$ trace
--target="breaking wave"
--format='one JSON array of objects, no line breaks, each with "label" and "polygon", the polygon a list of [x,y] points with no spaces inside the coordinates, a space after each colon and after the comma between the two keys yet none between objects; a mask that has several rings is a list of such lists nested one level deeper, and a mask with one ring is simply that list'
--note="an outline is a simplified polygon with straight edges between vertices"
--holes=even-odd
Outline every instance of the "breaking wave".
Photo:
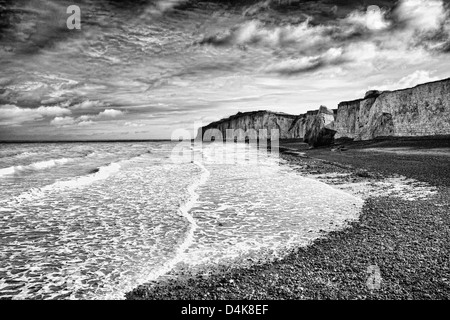
[{"label": "breaking wave", "polygon": [[0,176],[14,175],[19,174],[24,172],[42,170],[50,168],[58,165],[62,165],[75,160],[76,159],[70,158],[64,158],[60,159],[53,159],[45,161],[36,162],[31,164],[22,166],[23,165],[9,167],[0,169]]},{"label": "breaking wave", "polygon": [[84,176],[80,176],[73,179],[62,181],[58,181],[52,184],[39,188],[34,188],[16,197],[14,200],[21,202],[21,201],[32,200],[40,198],[44,196],[45,194],[57,191],[61,191],[85,186],[97,181],[101,180],[105,180],[115,173],[119,171],[121,167],[119,163],[112,163],[98,168],[93,172],[89,174]]}]

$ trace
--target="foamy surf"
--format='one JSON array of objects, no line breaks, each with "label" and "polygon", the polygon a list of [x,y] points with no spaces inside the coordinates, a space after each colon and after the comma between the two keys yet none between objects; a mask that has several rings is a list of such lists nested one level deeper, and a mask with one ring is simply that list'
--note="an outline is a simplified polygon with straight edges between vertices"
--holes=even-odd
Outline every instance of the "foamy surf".
[{"label": "foamy surf", "polygon": [[108,178],[115,173],[119,171],[121,167],[119,163],[110,163],[112,164],[98,168],[95,172],[85,176],[81,176],[74,179],[63,181],[58,181],[52,184],[45,186],[41,188],[35,188],[28,191],[13,199],[18,202],[27,201],[38,199],[44,196],[49,193],[54,192],[75,188],[86,186],[100,180],[104,180]]},{"label": "foamy surf", "polygon": [[43,170],[60,165],[62,165],[73,161],[76,159],[70,158],[64,158],[60,159],[53,159],[45,161],[36,162],[28,165],[23,166],[21,165],[17,166],[13,166],[1,169],[0,170],[0,176],[14,175],[23,173],[28,171],[32,171]]},{"label": "foamy surf", "polygon": [[195,182],[188,188],[189,199],[181,205],[179,209],[180,215],[184,217],[188,221],[190,225],[189,230],[184,241],[181,246],[177,250],[174,258],[170,261],[163,267],[157,271],[152,273],[148,278],[147,281],[152,281],[157,279],[161,276],[167,273],[175,267],[179,262],[183,261],[183,255],[193,242],[194,238],[195,231],[198,227],[196,222],[190,211],[198,201],[199,195],[196,191],[200,186],[205,184],[209,177],[210,173],[201,162],[194,162],[197,166],[201,168],[202,172],[200,178]]},{"label": "foamy surf", "polygon": [[[152,270],[142,278],[142,283],[154,281],[167,274],[174,269],[176,265],[184,260],[184,254],[194,241],[195,237],[195,232],[198,226],[193,216],[190,212],[192,208],[196,205],[200,196],[197,189],[206,183],[210,175],[210,173],[202,163],[198,162],[194,162],[202,171],[200,177],[192,184],[187,188],[188,200],[181,204],[178,211],[180,216],[184,217],[189,222],[189,228],[186,234],[183,242],[175,251],[174,257],[156,270]],[[129,284],[124,291],[118,291],[106,295],[99,299],[123,299],[124,294],[128,291],[132,290],[137,284]]]}]

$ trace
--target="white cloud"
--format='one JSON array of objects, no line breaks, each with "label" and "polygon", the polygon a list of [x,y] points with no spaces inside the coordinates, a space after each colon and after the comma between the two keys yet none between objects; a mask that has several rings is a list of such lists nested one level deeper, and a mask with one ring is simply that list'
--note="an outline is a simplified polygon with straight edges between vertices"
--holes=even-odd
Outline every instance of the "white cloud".
[{"label": "white cloud", "polygon": [[107,109],[95,115],[83,115],[78,118],[78,120],[83,121],[95,120],[102,119],[108,119],[115,118],[124,114],[124,112],[119,110],[113,109]]},{"label": "white cloud", "polygon": [[398,84],[399,88],[412,87],[423,83],[435,81],[439,80],[439,78],[431,75],[432,74],[428,71],[418,70],[413,73],[399,80]]},{"label": "white cloud", "polygon": [[58,115],[71,114],[71,111],[67,109],[60,107],[55,106],[51,107],[40,107],[36,109],[36,112],[42,115],[43,116],[54,116]]},{"label": "white cloud", "polygon": [[99,113],[97,117],[102,119],[109,118],[115,118],[124,114],[125,113],[119,110],[113,109],[107,109]]},{"label": "white cloud", "polygon": [[83,121],[78,123],[78,126],[88,126],[93,125],[96,123],[93,121],[89,120],[87,121]]},{"label": "white cloud", "polygon": [[446,13],[443,1],[441,0],[402,0],[395,12],[398,19],[403,22],[409,27],[413,29],[425,31],[438,30],[446,18]]},{"label": "white cloud", "polygon": [[381,52],[376,45],[370,42],[363,42],[365,43],[352,44],[347,47],[346,54],[349,59],[354,62],[364,62],[366,63],[372,61],[380,56]]},{"label": "white cloud", "polygon": [[268,72],[273,72],[281,74],[293,74],[316,70],[317,69],[325,65],[332,65],[341,62],[343,58],[343,48],[331,48],[322,55],[312,56],[308,56],[295,59],[288,59],[283,61],[268,65],[265,70]]},{"label": "white cloud", "polygon": [[54,118],[51,122],[52,125],[61,126],[77,125],[80,126],[89,126],[95,124],[95,120],[103,120],[115,118],[124,114],[124,112],[119,110],[113,109],[107,109],[95,115],[82,115],[77,118],[67,117],[58,117]]},{"label": "white cloud", "polygon": [[76,104],[71,107],[73,109],[89,109],[100,108],[104,108],[106,105],[106,103],[102,101],[90,100],[86,100],[86,101]]},{"label": "white cloud", "polygon": [[432,76],[431,72],[422,70],[418,70],[404,77],[395,82],[389,82],[381,86],[372,89],[375,89],[383,91],[390,90],[395,90],[409,88],[416,86],[416,85],[425,83],[439,80],[439,77]]},{"label": "white cloud", "polygon": [[350,14],[345,20],[346,21],[353,24],[361,25],[365,27],[370,30],[383,30],[388,28],[391,23],[385,19],[385,12],[381,10],[378,6],[369,6],[366,12],[355,11]]},{"label": "white cloud", "polygon": [[257,20],[253,20],[242,24],[224,33],[207,37],[201,42],[206,43],[210,43],[218,45],[261,45],[275,48],[277,49],[281,47],[290,46],[306,48],[318,45],[322,45],[327,42],[335,27],[322,25],[314,26],[309,26],[309,19],[297,25],[289,25],[277,27],[268,26]]},{"label": "white cloud", "polygon": [[51,107],[43,107],[43,106],[34,109],[30,108],[21,108],[17,106],[13,105],[4,105],[0,107],[0,124],[5,125],[17,125],[26,122],[40,120],[46,117],[50,117],[66,115],[71,114],[71,111],[67,109],[55,106]]},{"label": "white cloud", "polygon": [[65,126],[71,125],[75,124],[75,119],[71,117],[67,116],[65,117],[56,117],[49,123],[52,125],[60,127]]},{"label": "white cloud", "polygon": [[173,8],[177,5],[187,1],[188,0],[160,0],[155,3],[150,4],[145,10],[141,18],[143,18],[159,16],[165,12],[172,9]]}]

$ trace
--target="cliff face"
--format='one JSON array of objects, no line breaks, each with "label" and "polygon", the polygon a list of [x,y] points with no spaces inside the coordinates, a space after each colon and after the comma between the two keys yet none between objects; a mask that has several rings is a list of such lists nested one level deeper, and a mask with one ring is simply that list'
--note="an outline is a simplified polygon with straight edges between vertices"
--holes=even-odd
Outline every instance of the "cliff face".
[{"label": "cliff face", "polygon": [[260,129],[267,129],[268,138],[271,138],[271,129],[279,129],[279,139],[284,139],[295,138],[289,130],[297,116],[282,113],[278,113],[262,110],[254,112],[238,113],[230,117],[210,124],[200,129],[203,135],[206,133],[204,137],[205,140],[210,140],[211,135],[215,135],[211,129],[218,129],[221,133],[223,139],[226,139],[227,129],[242,129],[242,133],[238,138],[243,139],[245,138],[244,134],[249,132],[253,129],[256,130],[256,134],[258,134]]},{"label": "cliff face", "polygon": [[[252,137],[252,129],[254,134],[258,134],[260,129],[267,129],[268,138],[271,138],[271,129],[279,129],[279,139],[299,138],[314,144],[321,144],[319,136],[324,136],[331,133],[328,129],[332,129],[334,121],[334,112],[323,106],[318,110],[312,111],[308,111],[308,113],[297,116],[281,113],[277,113],[262,110],[254,112],[238,113],[230,117],[210,124],[200,129],[199,132],[205,141],[210,141],[213,135],[215,140],[220,135],[224,141],[227,137],[227,130],[232,129],[239,140],[243,140],[247,137],[254,140],[257,137]],[[334,137],[334,131],[332,130],[332,134]]]},{"label": "cliff face", "polygon": [[[250,132],[253,128],[257,134],[259,129],[267,129],[269,138],[272,129],[279,129],[280,139],[299,138],[312,145],[317,146],[331,143],[334,138],[348,138],[356,140],[369,140],[377,137],[392,136],[416,136],[445,135],[450,134],[450,79],[423,84],[409,89],[382,92],[374,91],[369,91],[363,99],[339,103],[337,110],[331,110],[321,105],[320,110],[311,111],[297,116],[267,111],[262,111],[239,113],[226,119],[220,120],[200,129],[199,134],[212,131],[208,129],[218,129],[225,140],[227,129],[242,129],[241,136],[249,135],[243,132]],[[209,141],[210,135],[203,138]]]},{"label": "cliff face", "polygon": [[290,130],[294,138],[300,138],[311,145],[318,146],[328,144],[332,141],[336,132],[334,129],[334,124],[335,118],[334,111],[322,105],[317,111],[310,111],[297,117],[294,122]]},{"label": "cliff face", "polygon": [[450,134],[450,79],[419,85],[413,88],[372,94],[363,99],[349,102],[343,102],[339,104],[335,124],[336,138],[351,138],[357,140],[369,140],[377,137],[390,136],[419,136],[442,135]]},{"label": "cliff face", "polygon": [[368,115],[371,108],[377,97],[372,97],[370,98],[357,100],[353,101],[345,102],[341,102],[338,106],[335,123],[334,127],[337,132],[335,138],[345,138],[343,137],[354,139],[358,136],[362,128],[367,125],[368,121]]}]

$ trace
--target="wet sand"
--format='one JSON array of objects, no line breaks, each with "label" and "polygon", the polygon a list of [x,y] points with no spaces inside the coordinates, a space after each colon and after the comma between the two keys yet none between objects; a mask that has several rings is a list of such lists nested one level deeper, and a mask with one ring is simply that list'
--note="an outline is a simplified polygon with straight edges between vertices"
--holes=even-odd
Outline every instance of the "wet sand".
[{"label": "wet sand", "polygon": [[[450,147],[450,139],[445,137],[438,139],[396,139],[365,142],[338,142],[335,146],[308,150],[307,145],[297,141],[283,141],[280,148],[287,163],[303,174],[358,194],[366,200],[359,220],[350,224],[348,228],[326,234],[307,247],[299,247],[280,260],[270,262],[256,261],[248,267],[215,268],[208,274],[198,274],[142,285],[126,295],[128,299],[450,299],[450,163],[447,152]],[[403,152],[390,152],[393,148]]]}]

